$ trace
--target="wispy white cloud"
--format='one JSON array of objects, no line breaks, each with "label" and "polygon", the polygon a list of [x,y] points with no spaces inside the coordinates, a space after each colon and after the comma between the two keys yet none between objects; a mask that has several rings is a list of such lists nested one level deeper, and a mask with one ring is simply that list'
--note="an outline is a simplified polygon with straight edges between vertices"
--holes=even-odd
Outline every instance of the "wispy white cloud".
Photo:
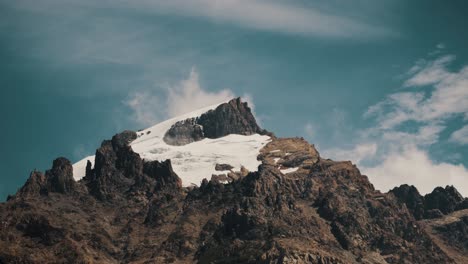
[{"label": "wispy white cloud", "polygon": [[441,49],[445,49],[445,44],[441,43],[437,44],[436,48],[440,50]]},{"label": "wispy white cloud", "polygon": [[[173,0],[169,1],[163,0],[117,0],[112,2],[112,9],[122,8],[128,10],[143,11],[147,13],[176,15],[202,18],[218,23],[227,23],[246,28],[267,31],[298,34],[332,38],[363,38],[389,36],[397,35],[394,31],[385,27],[376,26],[377,22],[363,22],[336,12],[331,14],[330,10],[342,11],[339,3],[330,3],[326,5],[315,3],[304,5],[299,1],[253,0],[224,0],[220,1],[206,0]],[[102,9],[108,7],[108,1],[92,1],[88,0],[74,1],[45,0],[43,4],[39,5],[34,1],[25,0],[18,3],[11,3],[17,7],[32,11],[53,14],[58,14],[62,11],[78,11],[81,15],[85,15],[91,10]]]},{"label": "wispy white cloud", "polygon": [[306,136],[310,138],[313,138],[314,137],[316,132],[315,133],[315,129],[314,127],[311,123],[307,123],[304,127],[304,131]]},{"label": "wispy white cloud", "polygon": [[431,160],[427,152],[420,149],[415,146],[405,146],[401,151],[397,152],[387,153],[383,162],[373,167],[360,166],[361,171],[368,176],[377,189],[385,191],[405,183],[415,185],[421,193],[426,193],[430,192],[437,186],[454,185],[463,195],[468,196],[468,171],[462,164],[438,163]]},{"label": "wispy white cloud", "polygon": [[137,1],[137,3],[146,5],[146,8],[150,7],[159,12],[167,12],[175,14],[205,18],[220,22],[225,22],[241,26],[247,28],[270,31],[299,34],[312,35],[323,37],[355,37],[360,38],[365,37],[386,36],[394,34],[391,30],[345,17],[327,13],[316,8],[301,6],[298,2],[290,1],[242,0],[226,0],[222,1],[202,0],[174,0],[170,1]]},{"label": "wispy white cloud", "polygon": [[468,113],[468,65],[457,71],[449,71],[448,66],[456,57],[448,55],[426,63],[425,67],[418,66],[419,68],[414,73],[404,84],[405,88],[425,86],[428,91],[408,91],[395,93],[388,96],[385,100],[370,107],[364,116],[367,117],[376,117],[380,122],[381,129],[391,129],[407,121],[423,122],[430,123],[437,122],[460,114],[465,115]]},{"label": "wispy white cloud", "polygon": [[450,141],[463,145],[468,145],[468,125],[465,125],[465,126],[453,132],[450,137]]},{"label": "wispy white cloud", "polygon": [[155,94],[150,90],[140,90],[131,93],[128,98],[123,103],[130,108],[131,112],[131,119],[137,124],[145,126],[153,124],[165,117],[164,116],[164,106],[162,105],[162,101],[159,96]]},{"label": "wispy white cloud", "polygon": [[[429,147],[440,142],[441,135],[451,121],[456,117],[468,116],[468,65],[457,71],[450,70],[451,63],[455,60],[454,56],[448,55],[431,60],[418,60],[414,66],[407,72],[407,79],[403,84],[404,91],[399,90],[389,95],[382,101],[370,107],[363,116],[374,125],[358,133],[354,148],[346,150],[333,149],[327,152],[334,158],[354,160],[360,167],[362,172],[367,174],[377,188],[386,191],[398,185],[405,183],[416,185],[422,193],[430,192],[435,186],[454,185],[464,194],[468,196],[468,170],[461,164],[453,164],[446,162],[436,162],[430,158]],[[449,140],[460,144],[468,144],[468,125],[452,133]]]},{"label": "wispy white cloud", "polygon": [[189,112],[197,109],[230,100],[235,97],[234,93],[228,89],[224,89],[212,92],[205,89],[200,85],[199,76],[195,68],[192,68],[187,79],[182,80],[176,84],[167,86],[163,93],[156,87],[149,89],[143,89],[132,92],[124,103],[132,112],[131,119],[140,125],[149,126],[165,119]]},{"label": "wispy white cloud", "polygon": [[169,117],[176,116],[197,109],[207,106],[223,102],[233,98],[234,96],[233,92],[227,89],[223,89],[216,92],[210,92],[203,89],[200,85],[198,73],[193,67],[188,78],[188,79],[182,81],[177,85],[169,87],[168,92],[167,104]]},{"label": "wispy white cloud", "polygon": [[358,164],[362,161],[370,158],[374,156],[377,152],[378,147],[376,143],[363,143],[355,145],[352,149],[345,150],[347,149],[336,148],[327,150],[324,151],[324,154],[336,160],[350,160]]},{"label": "wispy white cloud", "polygon": [[[437,59],[433,61],[428,62],[413,76],[405,82],[404,86],[408,87],[428,85],[441,82],[451,74],[447,70],[447,65],[452,62],[456,57],[451,55],[447,55]],[[409,72],[412,72],[411,68]]]}]

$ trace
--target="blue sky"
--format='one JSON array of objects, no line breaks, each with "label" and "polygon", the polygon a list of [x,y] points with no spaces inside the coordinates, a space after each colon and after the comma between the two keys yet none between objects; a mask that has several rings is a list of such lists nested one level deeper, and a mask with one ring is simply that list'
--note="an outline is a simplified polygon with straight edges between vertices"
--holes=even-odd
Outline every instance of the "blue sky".
[{"label": "blue sky", "polygon": [[323,157],[351,160],[369,177],[376,187],[384,191],[402,183],[414,184],[424,193],[439,185],[453,184],[468,197],[468,35],[466,31],[468,4],[461,0],[445,1],[426,0],[286,1],[237,0],[109,1],[72,0],[10,1],[0,0],[1,112],[4,116],[0,135],[3,140],[0,165],[0,200],[20,187],[33,169],[46,170],[56,156],[65,156],[74,161],[93,153],[101,141],[124,129],[139,129],[180,113],[233,96],[243,96],[254,104],[256,115],[263,127],[281,136],[303,136],[317,146]]}]

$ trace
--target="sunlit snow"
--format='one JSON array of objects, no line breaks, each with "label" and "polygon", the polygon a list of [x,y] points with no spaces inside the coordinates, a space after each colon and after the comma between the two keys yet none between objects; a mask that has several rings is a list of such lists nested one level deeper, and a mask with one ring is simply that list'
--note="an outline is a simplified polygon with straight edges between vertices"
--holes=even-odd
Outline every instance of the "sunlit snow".
[{"label": "sunlit snow", "polygon": [[296,171],[300,168],[297,167],[292,168],[282,169],[280,171],[284,174],[291,173]]},{"label": "sunlit snow", "polygon": [[[241,165],[250,171],[256,171],[261,162],[257,160],[260,149],[272,139],[268,136],[256,134],[248,136],[232,134],[216,139],[206,139],[181,146],[174,146],[166,144],[163,140],[164,135],[171,126],[178,121],[184,120],[188,118],[197,117],[210,110],[216,108],[220,103],[212,106],[200,109],[168,120],[146,129],[138,132],[139,137],[134,141],[130,145],[135,152],[139,153],[142,158],[146,160],[162,160],[170,159],[174,170],[182,180],[183,186],[197,185],[205,178],[210,179],[212,174],[220,174],[220,172],[215,170],[215,165],[218,163],[228,164],[234,167],[233,171],[240,171]],[[85,176],[86,160],[94,161],[94,156],[90,156],[72,165],[74,168],[74,179],[78,180]]]}]

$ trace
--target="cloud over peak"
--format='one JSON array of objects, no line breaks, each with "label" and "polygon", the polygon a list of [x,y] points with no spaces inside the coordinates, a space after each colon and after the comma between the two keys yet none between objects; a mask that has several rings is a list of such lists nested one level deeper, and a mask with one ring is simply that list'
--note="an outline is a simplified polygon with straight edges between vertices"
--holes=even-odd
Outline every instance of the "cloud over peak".
[{"label": "cloud over peak", "polygon": [[228,89],[224,89],[217,91],[209,91],[201,87],[198,73],[195,68],[192,68],[187,79],[184,79],[173,85],[169,85],[166,89],[162,91],[156,87],[152,89],[143,89],[132,92],[124,102],[125,105],[129,107],[132,113],[131,117],[135,123],[145,126],[152,125],[166,118],[170,118],[176,116],[204,107],[230,100],[235,97],[234,93]]},{"label": "cloud over peak", "polygon": [[166,102],[167,106],[167,112],[170,118],[182,114],[207,106],[223,102],[232,99],[234,96],[233,92],[227,89],[223,89],[215,92],[205,91],[200,85],[198,73],[195,68],[192,68],[188,78],[175,85],[168,88],[167,93],[168,93]]}]

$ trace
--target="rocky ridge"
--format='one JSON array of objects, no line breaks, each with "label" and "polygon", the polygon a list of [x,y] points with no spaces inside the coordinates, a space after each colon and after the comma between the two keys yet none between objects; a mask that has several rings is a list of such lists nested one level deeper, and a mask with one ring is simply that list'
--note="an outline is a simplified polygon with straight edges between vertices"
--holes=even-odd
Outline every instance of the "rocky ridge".
[{"label": "rocky ridge", "polygon": [[269,134],[266,130],[260,128],[257,124],[251,110],[245,102],[242,102],[240,98],[236,98],[226,103],[219,105],[216,109],[210,110],[199,117],[191,118],[177,122],[168,130],[164,136],[164,141],[170,145],[184,145],[201,140],[205,138],[219,138],[230,134],[251,135],[257,133],[262,135]]},{"label": "rocky ridge", "polygon": [[[5,203],[0,203],[0,263],[432,263],[467,263],[467,200],[459,195],[453,187],[436,188],[434,192],[422,197],[413,186],[402,185],[385,194],[376,189],[354,164],[347,161],[334,161],[320,157],[315,147],[301,138],[273,138],[260,152],[258,159],[262,162],[257,171],[233,171],[229,164],[219,164],[217,171],[231,173],[228,182],[217,179],[205,180],[199,186],[183,188],[180,179],[172,169],[171,161],[145,161],[127,144],[138,136],[133,131],[125,131],[102,143],[96,151],[94,168],[89,164],[84,178],[77,182],[73,179],[71,163],[64,158],[57,159],[45,174],[35,171],[20,190]],[[246,105],[236,99],[219,107],[201,121],[194,122],[202,127],[204,137],[218,137],[230,133],[248,134],[262,132],[257,124],[241,108]],[[433,210],[440,210],[439,218],[434,218]]]}]

